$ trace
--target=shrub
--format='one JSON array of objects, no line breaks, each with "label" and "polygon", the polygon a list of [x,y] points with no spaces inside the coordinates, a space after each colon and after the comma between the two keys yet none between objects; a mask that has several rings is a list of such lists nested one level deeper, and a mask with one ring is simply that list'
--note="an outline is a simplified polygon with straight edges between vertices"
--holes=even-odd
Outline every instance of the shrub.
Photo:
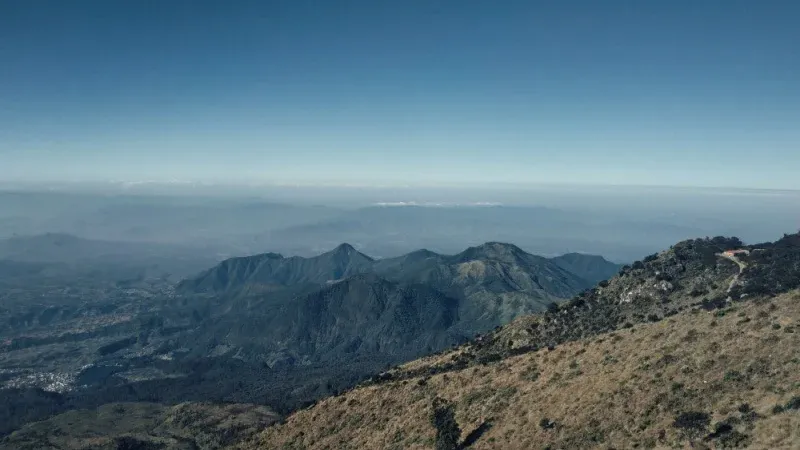
[{"label": "shrub", "polygon": [[718,440],[722,448],[737,448],[746,446],[749,440],[749,437],[735,430],[731,424],[727,422],[721,422],[716,424],[714,431],[706,437],[706,440]]},{"label": "shrub", "polygon": [[726,296],[718,296],[710,299],[709,298],[703,299],[700,305],[703,309],[707,311],[711,311],[717,309],[724,308],[726,305]]},{"label": "shrub", "polygon": [[430,419],[432,424],[436,429],[436,437],[435,450],[456,450],[459,446],[459,442],[461,431],[455,419],[455,415],[453,405],[441,398],[437,397],[433,400],[432,413]]},{"label": "shrub", "polygon": [[749,413],[753,411],[753,408],[747,403],[742,403],[737,409],[740,413],[745,414]]},{"label": "shrub", "polygon": [[536,366],[531,366],[523,370],[520,374],[520,379],[527,381],[531,381],[529,382],[536,381],[540,376],[540,372]]},{"label": "shrub", "polygon": [[715,439],[720,437],[725,434],[729,433],[733,431],[733,427],[729,423],[725,422],[720,422],[715,425],[714,432],[707,437],[710,439]]},{"label": "shrub", "polygon": [[747,446],[749,442],[750,438],[746,435],[739,432],[735,430],[733,430],[728,433],[723,434],[720,439],[720,443],[723,448],[742,448]]},{"label": "shrub", "polygon": [[696,411],[690,411],[682,413],[676,417],[673,426],[683,430],[690,434],[695,434],[706,430],[710,423],[710,416],[708,413]]},{"label": "shrub", "polygon": [[739,372],[737,371],[732,370],[725,373],[724,378],[725,381],[739,382],[744,380],[745,377]]},{"label": "shrub", "polygon": [[668,274],[663,272],[660,272],[656,274],[655,279],[658,281],[672,281],[673,277],[672,276]]},{"label": "shrub", "polygon": [[793,396],[787,403],[785,407],[785,409],[790,410],[796,410],[800,409],[800,396]]},{"label": "shrub", "polygon": [[708,294],[708,291],[705,289],[703,289],[695,287],[690,292],[690,296],[695,297],[699,297]]},{"label": "shrub", "polygon": [[554,428],[556,423],[545,417],[540,420],[539,425],[542,429],[548,430]]}]

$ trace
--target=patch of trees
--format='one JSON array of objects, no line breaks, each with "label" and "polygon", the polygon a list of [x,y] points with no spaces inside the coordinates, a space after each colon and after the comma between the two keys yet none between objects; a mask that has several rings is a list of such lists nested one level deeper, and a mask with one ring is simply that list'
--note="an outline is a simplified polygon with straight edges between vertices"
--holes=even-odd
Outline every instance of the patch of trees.
[{"label": "patch of trees", "polygon": [[719,236],[711,238],[697,239],[685,241],[677,244],[672,247],[674,254],[679,261],[701,261],[703,265],[707,266],[716,264],[716,255],[726,250],[739,249],[744,246],[743,242],[737,237],[728,237]]},{"label": "patch of trees", "polygon": [[436,428],[436,433],[435,450],[455,450],[459,448],[459,443],[461,430],[456,421],[455,417],[454,406],[449,402],[437,396],[433,401],[430,419],[431,423]]},{"label": "patch of trees", "polygon": [[737,286],[732,293],[735,299],[743,294],[758,295],[775,295],[800,287],[800,233],[786,235],[781,239],[773,243],[761,244],[751,247],[751,253],[747,260],[748,265],[743,274],[742,278],[744,282],[742,286]]}]

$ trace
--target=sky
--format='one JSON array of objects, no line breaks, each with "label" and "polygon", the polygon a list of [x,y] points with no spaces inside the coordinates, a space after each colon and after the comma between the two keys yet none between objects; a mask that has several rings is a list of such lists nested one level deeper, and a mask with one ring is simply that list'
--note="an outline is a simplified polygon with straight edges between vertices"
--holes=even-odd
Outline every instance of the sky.
[{"label": "sky", "polygon": [[465,186],[542,183],[693,186],[800,189],[800,2],[772,0],[574,1],[366,1],[0,0],[0,181],[191,181],[312,185]]}]

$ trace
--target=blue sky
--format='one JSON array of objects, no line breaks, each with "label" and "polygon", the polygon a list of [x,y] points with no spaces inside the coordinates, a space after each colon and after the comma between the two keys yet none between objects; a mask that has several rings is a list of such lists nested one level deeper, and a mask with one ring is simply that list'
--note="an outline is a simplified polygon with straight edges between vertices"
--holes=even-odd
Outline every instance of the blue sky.
[{"label": "blue sky", "polygon": [[186,180],[429,186],[454,184],[539,183],[639,184],[800,189],[800,3],[792,1],[477,1],[124,1],[0,0],[0,180]]}]

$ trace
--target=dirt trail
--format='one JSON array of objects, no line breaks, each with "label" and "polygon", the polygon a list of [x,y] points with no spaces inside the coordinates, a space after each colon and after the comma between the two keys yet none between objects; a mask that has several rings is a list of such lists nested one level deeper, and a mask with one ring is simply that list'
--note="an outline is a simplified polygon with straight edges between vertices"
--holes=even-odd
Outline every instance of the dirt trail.
[{"label": "dirt trail", "polygon": [[727,294],[731,294],[730,293],[738,282],[741,275],[744,270],[748,265],[736,257],[736,255],[732,255],[724,253],[720,253],[718,256],[729,260],[735,263],[739,267],[739,271],[734,277],[730,283],[727,290]]}]

